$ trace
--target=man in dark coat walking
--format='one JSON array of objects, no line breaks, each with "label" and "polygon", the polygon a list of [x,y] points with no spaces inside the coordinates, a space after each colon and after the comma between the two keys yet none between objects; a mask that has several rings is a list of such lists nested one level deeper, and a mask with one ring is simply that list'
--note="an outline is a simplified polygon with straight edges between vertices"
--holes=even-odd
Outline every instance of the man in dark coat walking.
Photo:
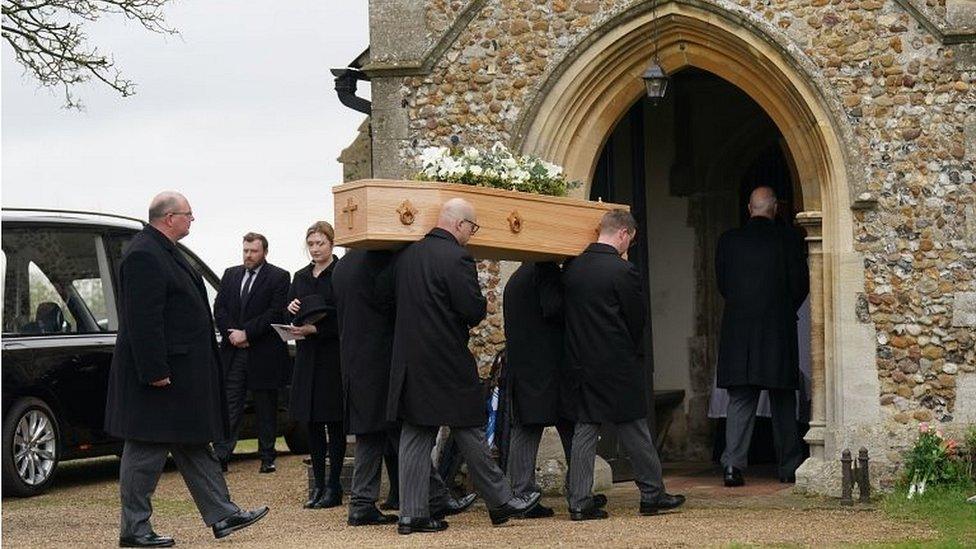
[{"label": "man in dark coat walking", "polygon": [[267,506],[253,511],[242,511],[233,503],[209,443],[227,437],[227,417],[214,327],[202,278],[185,259],[175,242],[187,235],[194,218],[188,200],[178,193],[164,192],[154,198],[149,209],[149,223],[129,244],[119,265],[119,305],[120,326],[110,372],[106,406],[105,432],[125,440],[120,468],[121,520],[120,547],[166,547],[174,545],[173,538],[156,535],[150,524],[152,509],[150,500],[169,454],[171,454],[206,524],[211,526],[217,539],[256,522],[268,512]]},{"label": "man in dark coat walking", "polygon": [[720,236],[716,254],[716,269],[719,291],[725,299],[717,369],[717,385],[728,390],[729,399],[726,428],[726,447],[721,459],[726,487],[744,485],[742,471],[745,467],[760,393],[763,389],[768,390],[780,481],[795,482],[795,472],[802,459],[802,449],[797,428],[795,391],[799,388],[799,373],[796,314],[808,292],[809,281],[803,244],[792,229],[774,223],[777,209],[776,196],[770,187],[758,187],[751,194],[749,204],[750,219],[744,227],[731,230]]},{"label": "man in dark coat walking", "polygon": [[399,418],[403,421],[400,448],[400,483],[401,515],[398,528],[400,533],[444,530],[448,523],[431,517],[428,505],[430,457],[439,425],[448,425],[465,459],[476,488],[488,505],[492,524],[500,524],[536,505],[541,495],[537,492],[521,497],[514,496],[505,475],[491,458],[485,440],[486,408],[474,358],[468,347],[469,330],[485,317],[487,303],[480,289],[475,262],[463,247],[478,229],[473,207],[462,199],[451,199],[442,207],[437,226],[422,239],[401,252],[396,269],[396,316],[388,410],[389,419]]},{"label": "man in dark coat walking", "polygon": [[214,316],[219,332],[222,336],[221,347],[230,429],[230,437],[213,445],[224,469],[236,445],[248,390],[252,393],[258,433],[259,453],[261,460],[260,473],[271,473],[275,471],[275,449],[278,391],[286,378],[289,357],[287,346],[271,327],[271,323],[283,323],[291,277],[288,271],[266,262],[268,247],[267,239],[261,234],[250,232],[243,236],[243,264],[228,268],[221,279],[221,285],[214,304]]},{"label": "man in dark coat walking", "polygon": [[646,383],[642,346],[646,316],[639,273],[633,265],[621,257],[630,247],[636,234],[636,222],[627,210],[614,210],[606,213],[600,223],[598,242],[589,245],[580,256],[570,261],[564,274],[567,358],[569,367],[580,380],[577,407],[577,417],[570,463],[568,496],[571,520],[607,519],[608,514],[594,503],[592,494],[593,472],[599,429],[602,423],[613,423],[633,465],[635,481],[641,492],[640,513],[646,515],[681,506],[684,496],[666,494],[663,483],[661,465],[647,426]]},{"label": "man in dark coat walking", "polygon": [[[349,250],[334,269],[333,280],[337,310],[345,410],[347,432],[356,436],[355,459],[348,523],[355,526],[397,522],[397,515],[383,515],[376,507],[381,481],[381,465],[389,440],[395,435],[394,444],[399,445],[399,425],[387,419],[387,403],[395,317],[394,287],[395,261],[393,253],[388,251]],[[432,516],[441,518],[466,510],[477,497],[473,493],[460,500],[453,499],[436,472],[432,472],[429,502]],[[398,481],[395,470],[390,477],[391,483]]]},{"label": "man in dark coat walking", "polygon": [[[508,457],[508,472],[515,493],[520,494],[542,491],[535,481],[536,459],[544,428],[553,425],[557,427],[568,464],[570,458],[573,429],[570,394],[573,384],[565,360],[562,274],[558,264],[525,262],[513,274],[505,285],[503,302],[506,343],[507,382],[511,414],[511,439]],[[525,518],[540,518],[552,516],[555,512],[550,508],[540,504],[526,514]]]}]

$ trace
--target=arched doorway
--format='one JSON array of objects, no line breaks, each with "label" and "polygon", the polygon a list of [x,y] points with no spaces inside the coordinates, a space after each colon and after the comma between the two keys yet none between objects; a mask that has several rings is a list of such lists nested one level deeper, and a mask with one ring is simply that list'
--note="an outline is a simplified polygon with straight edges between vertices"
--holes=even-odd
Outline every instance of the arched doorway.
[{"label": "arched doorway", "polygon": [[794,219],[806,228],[809,251],[813,403],[811,427],[805,438],[811,446],[812,467],[818,467],[833,450],[829,427],[835,413],[828,394],[836,336],[824,327],[839,327],[839,314],[832,297],[840,292],[839,280],[831,275],[838,255],[852,252],[851,173],[859,173],[859,159],[849,157],[845,143],[851,134],[830,91],[820,84],[800,51],[792,51],[778,31],[747,12],[735,12],[693,0],[673,0],[657,7],[653,13],[647,5],[636,6],[606,23],[601,29],[577,48],[553,73],[519,123],[513,141],[523,152],[535,154],[564,166],[568,175],[585,183],[576,196],[586,197],[591,193],[603,149],[613,130],[645,91],[640,76],[650,61],[652,42],[657,44],[660,64],[669,75],[691,67],[707,71],[738,88],[760,107],[782,136],[781,151],[788,160],[794,182],[794,204],[803,207]]}]

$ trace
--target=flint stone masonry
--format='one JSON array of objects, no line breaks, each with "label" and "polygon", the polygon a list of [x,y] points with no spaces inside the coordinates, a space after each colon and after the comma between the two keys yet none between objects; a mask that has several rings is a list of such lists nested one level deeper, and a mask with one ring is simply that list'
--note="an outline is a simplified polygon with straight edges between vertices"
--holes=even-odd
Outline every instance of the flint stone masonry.
[{"label": "flint stone masonry", "polygon": [[[973,0],[781,0],[663,0],[658,7],[700,8],[738,22],[743,37],[761,35],[788,64],[803,68],[807,82],[822,82],[823,97],[815,98],[834,111],[844,157],[858,160],[858,173],[847,174],[848,186],[863,181],[867,205],[843,216],[825,209],[824,225],[840,233],[824,243],[827,311],[853,315],[857,324],[826,325],[827,336],[837,351],[827,358],[828,446],[823,470],[807,471],[811,490],[828,489],[837,478],[832,465],[844,442],[860,443],[851,436],[861,432],[872,452],[885,455],[885,470],[893,474],[920,421],[936,421],[953,428],[972,421],[972,377],[976,369],[976,46],[973,42]],[[408,177],[418,170],[415,160],[423,147],[448,145],[455,135],[462,146],[489,147],[498,140],[518,150],[522,145],[521,125],[550,90],[551,80],[597,37],[606,35],[647,4],[637,0],[491,0],[414,2],[406,0],[371,0],[371,62],[427,67],[407,72],[385,69],[367,70],[372,79],[372,174],[377,177]],[[504,343],[500,305],[507,266],[481,261],[478,274],[489,300],[489,319],[472,331],[472,346],[483,374]],[[854,396],[844,381],[853,381],[858,393],[847,411],[845,397]],[[853,189],[830,189],[834,193],[849,193]]]},{"label": "flint stone masonry", "polygon": [[955,294],[953,302],[953,306],[952,327],[972,327],[976,326],[976,292],[960,292]]}]

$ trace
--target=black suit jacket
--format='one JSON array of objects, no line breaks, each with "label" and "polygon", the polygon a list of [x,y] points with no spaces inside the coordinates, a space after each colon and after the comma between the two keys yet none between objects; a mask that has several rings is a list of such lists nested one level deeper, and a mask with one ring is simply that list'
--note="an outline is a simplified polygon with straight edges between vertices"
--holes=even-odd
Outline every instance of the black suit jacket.
[{"label": "black suit jacket", "polygon": [[579,421],[589,423],[620,423],[646,417],[646,377],[642,359],[642,339],[646,316],[639,272],[631,263],[623,259],[611,245],[593,243],[579,256],[568,263],[563,279],[565,291],[566,343],[568,365],[579,379],[577,412]]},{"label": "black suit jacket", "polygon": [[474,259],[449,232],[435,228],[421,240],[410,245],[400,255],[396,264],[396,317],[388,409],[390,419],[400,418],[414,425],[472,427],[485,425],[486,410],[475,360],[468,347],[469,329],[485,318],[487,302],[481,293]]},{"label": "black suit jacket", "polygon": [[[153,227],[148,226],[133,238],[124,253],[120,265],[118,302],[120,326],[110,372],[106,408],[105,431],[116,437],[149,442],[202,443],[225,439],[228,431],[222,374],[213,324],[205,288],[201,277],[188,263],[174,243]],[[155,387],[149,383],[170,377],[171,386]]]},{"label": "black suit jacket", "polygon": [[393,276],[394,254],[388,251],[349,250],[335,266],[332,282],[336,300],[341,368],[344,394],[346,432],[352,434],[364,434],[382,431],[393,426],[387,419],[387,403],[394,328]]},{"label": "black suit jacket", "polygon": [[224,272],[219,290],[214,303],[214,316],[218,329],[222,336],[221,353],[225,367],[230,365],[234,352],[239,349],[230,343],[227,332],[231,329],[243,329],[246,333],[250,346],[241,350],[247,353],[247,387],[252,390],[277,389],[287,380],[289,369],[287,346],[271,327],[271,323],[284,323],[291,276],[286,270],[266,262],[254,278],[245,304],[241,298],[241,285],[247,270],[241,265],[230,267]]},{"label": "black suit jacket", "polygon": [[725,299],[717,371],[717,385],[723,387],[750,385],[778,389],[797,389],[799,384],[796,312],[808,294],[809,282],[804,246],[798,234],[791,228],[777,225],[767,218],[753,217],[744,227],[727,231],[719,240],[716,255],[716,271],[719,290]]},{"label": "black suit jacket", "polygon": [[557,264],[525,262],[519,267],[505,285],[503,303],[506,340],[506,362],[509,393],[513,403],[514,419],[521,424],[536,425],[554,425],[560,417],[574,418],[562,390],[572,387],[572,380],[565,360],[562,274]]}]

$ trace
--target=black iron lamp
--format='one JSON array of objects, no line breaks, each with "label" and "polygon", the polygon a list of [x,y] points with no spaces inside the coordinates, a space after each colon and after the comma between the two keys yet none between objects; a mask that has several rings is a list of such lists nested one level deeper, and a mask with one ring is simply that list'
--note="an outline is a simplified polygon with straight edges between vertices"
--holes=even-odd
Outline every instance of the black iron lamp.
[{"label": "black iron lamp", "polygon": [[665,97],[669,82],[669,78],[658,64],[656,54],[654,59],[642,75],[642,78],[645,84],[647,97],[650,98],[651,102],[656,105],[659,100]]}]

